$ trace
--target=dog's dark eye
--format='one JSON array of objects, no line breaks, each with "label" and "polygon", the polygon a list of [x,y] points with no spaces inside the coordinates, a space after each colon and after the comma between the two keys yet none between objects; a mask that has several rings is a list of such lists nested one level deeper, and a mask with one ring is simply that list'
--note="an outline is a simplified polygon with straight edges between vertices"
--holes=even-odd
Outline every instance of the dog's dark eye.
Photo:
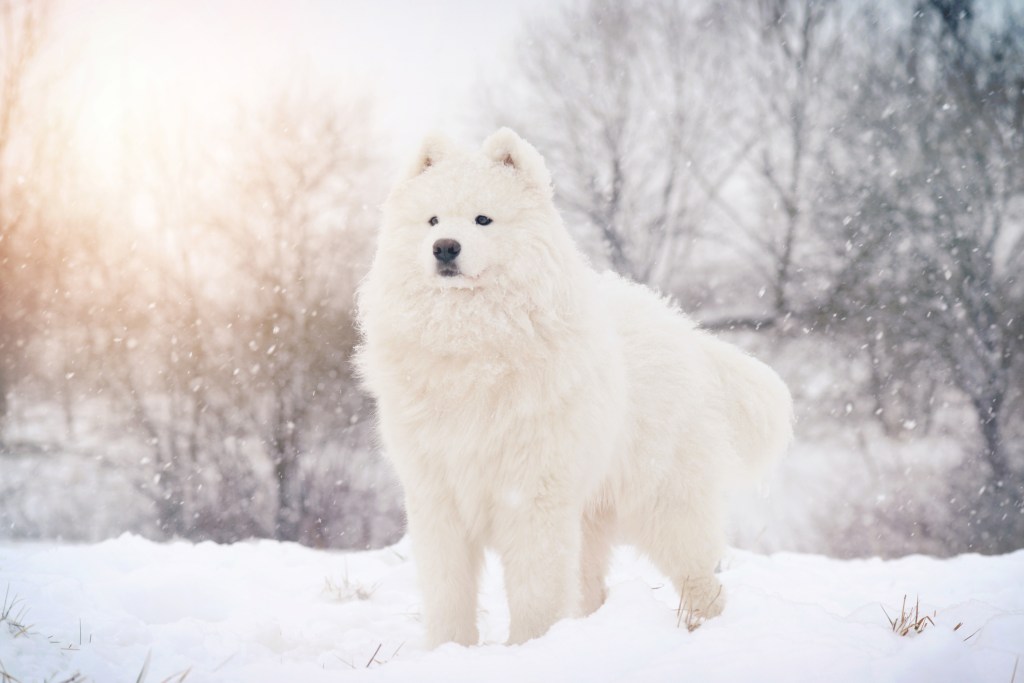
[{"label": "dog's dark eye", "polygon": [[435,215],[429,219],[429,225],[434,226],[438,224],[438,219]]},{"label": "dog's dark eye", "polygon": [[484,226],[488,225],[493,222],[489,217],[482,215],[478,215],[474,221],[479,225]]}]

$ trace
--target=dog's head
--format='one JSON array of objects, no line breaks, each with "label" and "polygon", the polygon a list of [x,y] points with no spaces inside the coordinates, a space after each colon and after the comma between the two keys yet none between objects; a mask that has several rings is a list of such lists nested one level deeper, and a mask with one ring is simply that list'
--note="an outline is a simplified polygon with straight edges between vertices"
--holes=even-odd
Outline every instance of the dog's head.
[{"label": "dog's head", "polygon": [[464,150],[438,135],[428,138],[403,179],[386,201],[377,260],[386,259],[388,268],[404,271],[403,280],[410,285],[435,289],[475,289],[498,285],[510,287],[558,267],[551,256],[566,238],[552,200],[551,179],[543,159],[535,148],[506,127],[487,137],[479,151]]}]

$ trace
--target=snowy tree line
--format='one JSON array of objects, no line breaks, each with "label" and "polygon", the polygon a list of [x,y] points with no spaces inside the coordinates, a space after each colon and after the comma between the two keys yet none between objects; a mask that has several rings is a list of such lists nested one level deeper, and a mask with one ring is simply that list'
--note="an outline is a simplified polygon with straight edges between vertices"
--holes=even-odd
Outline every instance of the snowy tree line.
[{"label": "snowy tree line", "polygon": [[[842,353],[858,375],[831,377],[845,406],[829,412],[844,415],[855,402],[869,407],[861,419],[878,422],[885,436],[898,442],[941,433],[962,448],[960,463],[926,482],[905,471],[886,476],[887,495],[865,502],[845,501],[857,513],[835,515],[832,526],[881,529],[852,549],[836,543],[833,552],[1005,550],[1024,544],[1024,435],[1019,418],[1024,412],[1024,250],[1024,15],[1009,3],[942,0],[890,3],[783,0],[720,2],[699,6],[671,1],[624,3],[595,1],[565,11],[561,21],[536,26],[520,53],[522,88],[494,90],[494,117],[536,141],[553,166],[560,202],[591,243],[593,257],[676,296],[709,327],[723,331],[757,328],[768,340],[768,353],[784,354],[794,336],[817,339],[825,372],[830,354]],[[805,422],[826,419],[805,402]]]},{"label": "snowy tree line", "polygon": [[[8,469],[0,478],[10,535],[47,534],[33,520],[49,506],[61,508],[61,490],[39,502],[19,490],[32,486],[13,464],[32,450],[75,451],[81,460],[124,472],[158,535],[223,540],[268,536],[319,545],[362,546],[397,534],[402,516],[371,444],[368,405],[356,388],[348,360],[356,337],[352,315],[354,286],[368,265],[374,222],[372,206],[381,196],[379,158],[374,156],[368,104],[360,98],[335,97],[297,78],[211,125],[190,111],[171,111],[161,122],[125,119],[110,183],[99,183],[66,152],[75,144],[74,120],[48,104],[46,62],[32,59],[47,37],[47,2],[4,2],[2,32],[17,39],[3,46],[4,92],[0,153],[0,447]],[[121,506],[114,492],[95,491],[88,505]],[[60,425],[32,417],[39,405],[62,416]],[[125,528],[140,524],[125,509]],[[62,531],[74,538],[82,529]]]},{"label": "snowy tree line", "polygon": [[[805,503],[821,538],[813,549],[843,554],[1006,550],[1024,545],[1024,284],[1024,14],[1008,3],[961,0],[909,0],[901,3],[776,0],[708,2],[591,0],[546,15],[527,28],[509,72],[488,79],[479,132],[510,124],[546,154],[566,218],[594,260],[672,295],[708,327],[733,337],[780,367],[797,393],[801,439],[814,445],[815,459],[786,472],[804,485],[821,461],[871,474],[861,485]],[[375,211],[388,182],[367,99],[294,83],[239,105],[235,114],[212,125],[197,112],[127,125],[114,184],[100,187],[67,153],[75,128],[47,98],[52,75],[44,67],[49,3],[0,1],[5,41],[0,46],[0,505],[5,535],[42,535],[17,462],[71,449],[127,477],[157,535],[224,540],[266,535],[318,545],[357,546],[392,541],[402,528],[399,497],[372,443],[371,408],[356,387],[348,361],[355,340],[352,294],[372,251]],[[952,443],[953,456],[922,470],[892,455],[907,446]],[[857,452],[841,456],[831,433],[857,434]],[[38,414],[61,415],[61,426],[38,428]]]}]

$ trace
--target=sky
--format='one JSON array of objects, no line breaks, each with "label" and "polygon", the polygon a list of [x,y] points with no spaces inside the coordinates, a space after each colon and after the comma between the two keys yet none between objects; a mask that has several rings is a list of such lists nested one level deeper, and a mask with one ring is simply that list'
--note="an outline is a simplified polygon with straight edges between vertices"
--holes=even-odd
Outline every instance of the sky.
[{"label": "sky", "polygon": [[377,132],[392,156],[411,155],[419,139],[434,129],[465,136],[474,115],[474,91],[483,77],[491,77],[505,70],[525,21],[551,11],[551,0],[505,0],[501,2],[382,0],[300,0],[296,2],[224,0],[175,2],[171,0],[65,0],[57,17],[58,70],[71,63],[81,121],[100,156],[123,128],[127,110],[134,116],[162,116],[183,102],[213,119],[237,101],[296,78],[371,97]]}]

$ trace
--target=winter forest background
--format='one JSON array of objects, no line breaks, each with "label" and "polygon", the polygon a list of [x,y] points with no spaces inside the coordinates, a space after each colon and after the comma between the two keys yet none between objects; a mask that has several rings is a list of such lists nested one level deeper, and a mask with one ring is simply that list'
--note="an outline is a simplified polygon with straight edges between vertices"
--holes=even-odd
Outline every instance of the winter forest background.
[{"label": "winter forest background", "polygon": [[[462,138],[477,141],[500,124],[512,126],[545,154],[567,222],[594,261],[670,294],[699,321],[776,366],[795,392],[798,442],[764,498],[746,506],[737,521],[737,544],[844,556],[1007,551],[1024,546],[1024,10],[1019,2],[955,0],[756,0],[619,2],[591,0],[530,8],[500,66],[481,69],[459,114]],[[357,388],[349,362],[354,343],[353,293],[371,258],[378,207],[413,140],[395,139],[371,78],[319,78],[316,57],[295,56],[286,76],[263,69],[259,40],[228,60],[205,63],[190,41],[206,17],[164,22],[151,59],[126,59],[112,47],[127,29],[75,2],[0,0],[0,537],[97,540],[128,530],[154,538],[234,540],[260,535],[328,547],[376,547],[398,539],[403,523],[399,490],[373,442],[371,405]],[[237,89],[223,90],[175,77],[180,60],[222,72]],[[408,113],[429,107],[418,94],[400,102]],[[374,65],[356,60],[347,66],[357,76]],[[262,5],[234,4],[233,13],[257,12]]]}]

